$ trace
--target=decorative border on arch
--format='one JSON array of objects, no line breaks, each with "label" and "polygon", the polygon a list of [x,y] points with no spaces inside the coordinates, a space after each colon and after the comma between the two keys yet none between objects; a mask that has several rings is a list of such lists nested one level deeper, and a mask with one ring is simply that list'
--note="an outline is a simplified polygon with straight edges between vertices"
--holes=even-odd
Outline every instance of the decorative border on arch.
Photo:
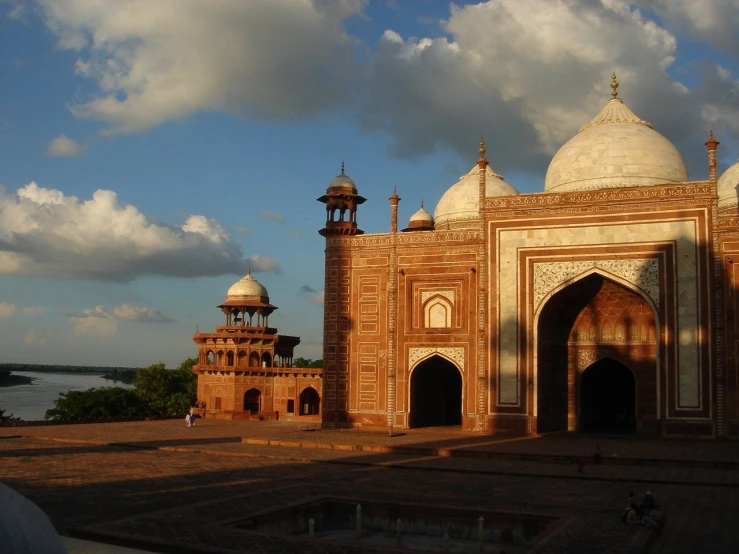
[{"label": "decorative border on arch", "polygon": [[464,361],[465,347],[410,347],[408,350],[408,368],[412,368],[418,361],[433,354],[440,354],[450,359],[456,363],[461,370],[464,366]]},{"label": "decorative border on arch", "polygon": [[643,290],[650,298],[658,310],[659,308],[659,264],[656,258],[640,258],[638,259],[602,259],[575,261],[536,262],[533,264],[534,290],[534,302],[535,310],[538,310],[545,297],[557,286],[591,269],[601,269],[619,277]]},{"label": "decorative border on arch", "polygon": [[606,358],[611,358],[627,366],[627,361],[622,358],[619,353],[612,349],[599,347],[597,348],[578,351],[577,356],[576,364],[578,372],[582,372],[591,365],[596,362]]},{"label": "decorative border on arch", "polygon": [[430,297],[437,296],[441,296],[447,299],[453,304],[455,303],[455,290],[440,290],[438,291],[423,291],[421,294],[421,301],[424,305]]}]

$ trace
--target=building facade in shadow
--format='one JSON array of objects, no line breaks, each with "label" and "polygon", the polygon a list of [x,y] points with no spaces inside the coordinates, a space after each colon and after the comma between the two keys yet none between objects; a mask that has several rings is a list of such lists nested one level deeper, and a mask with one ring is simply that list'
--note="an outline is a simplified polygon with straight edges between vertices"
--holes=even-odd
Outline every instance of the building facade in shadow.
[{"label": "building facade in shadow", "polygon": [[619,97],[614,74],[611,95],[600,112],[557,152],[549,166],[541,193],[520,194],[488,165],[483,144],[476,165],[442,196],[432,216],[421,206],[404,230],[398,231],[397,212],[400,196],[390,196],[390,233],[364,234],[357,226],[358,205],[364,202],[354,182],[342,172],[319,200],[326,204],[326,276],[324,330],[323,418],[326,423],[393,429],[446,426],[484,433],[505,432],[521,434],[555,431],[646,433],[664,436],[739,437],[737,397],[736,269],[739,265],[738,164],[717,178],[715,138],[707,140],[709,179],[691,182],[682,154],[648,122],[635,115]]}]

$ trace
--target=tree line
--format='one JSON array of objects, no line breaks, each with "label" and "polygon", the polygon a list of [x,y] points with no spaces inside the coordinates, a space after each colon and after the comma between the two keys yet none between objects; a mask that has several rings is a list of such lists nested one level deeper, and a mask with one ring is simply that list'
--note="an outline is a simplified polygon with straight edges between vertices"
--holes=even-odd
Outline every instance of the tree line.
[{"label": "tree line", "polygon": [[183,415],[195,404],[197,389],[197,377],[191,368],[198,363],[196,358],[187,358],[177,369],[168,370],[163,363],[155,364],[136,370],[132,388],[112,387],[93,388],[86,390],[61,393],[54,403],[54,408],[46,410],[45,419],[64,420],[153,417]]}]

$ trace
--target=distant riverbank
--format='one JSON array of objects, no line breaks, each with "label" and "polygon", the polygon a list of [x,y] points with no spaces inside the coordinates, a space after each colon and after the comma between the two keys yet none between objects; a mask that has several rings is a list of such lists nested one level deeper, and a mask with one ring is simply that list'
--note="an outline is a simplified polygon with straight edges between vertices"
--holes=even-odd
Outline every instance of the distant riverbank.
[{"label": "distant riverbank", "polygon": [[89,366],[67,365],[39,364],[9,363],[0,363],[0,373],[6,371],[19,372],[56,373],[79,374],[107,374],[136,371],[136,368],[115,366]]},{"label": "distant riverbank", "polygon": [[9,371],[5,371],[0,368],[0,387],[8,387],[32,384],[35,378],[24,375],[20,375],[14,374]]},{"label": "distant riverbank", "polygon": [[34,420],[43,420],[46,410],[54,408],[54,401],[58,398],[60,393],[66,393],[71,390],[83,390],[94,388],[117,386],[130,389],[132,385],[115,383],[106,380],[104,375],[100,373],[86,372],[81,373],[59,372],[13,372],[13,377],[17,376],[29,379],[30,383],[14,386],[8,386],[0,389],[0,409],[5,410],[5,416],[13,415],[27,421]]}]

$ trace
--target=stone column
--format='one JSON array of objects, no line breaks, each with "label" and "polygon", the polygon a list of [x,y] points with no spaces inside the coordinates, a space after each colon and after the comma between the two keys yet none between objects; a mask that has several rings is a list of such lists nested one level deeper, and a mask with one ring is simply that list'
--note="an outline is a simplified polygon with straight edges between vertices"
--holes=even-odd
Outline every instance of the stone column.
[{"label": "stone column", "polygon": [[401,199],[394,188],[393,195],[389,198],[391,209],[391,230],[390,263],[388,289],[388,333],[387,356],[387,422],[390,433],[394,424],[396,407],[395,402],[397,343],[397,300],[398,278],[397,255],[397,216],[398,204]]},{"label": "stone column", "polygon": [[714,138],[712,130],[705,144],[708,150],[709,172],[709,179],[711,183],[713,200],[711,209],[712,229],[711,256],[713,265],[714,317],[714,331],[712,343],[714,351],[716,386],[715,392],[716,396],[715,404],[716,408],[716,438],[722,438],[726,437],[725,420],[726,416],[725,409],[725,347],[726,331],[724,317],[724,297],[726,274],[722,258],[720,236],[718,229],[718,202],[716,153],[717,147],[720,143]]}]

